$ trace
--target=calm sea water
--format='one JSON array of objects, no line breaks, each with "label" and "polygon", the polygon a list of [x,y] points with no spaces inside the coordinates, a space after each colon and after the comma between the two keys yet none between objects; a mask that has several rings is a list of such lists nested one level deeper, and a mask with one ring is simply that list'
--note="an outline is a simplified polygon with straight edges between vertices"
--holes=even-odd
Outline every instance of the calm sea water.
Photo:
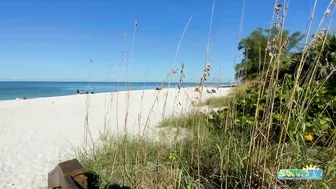
[{"label": "calm sea water", "polygon": [[[0,100],[10,100],[18,98],[35,98],[46,97],[59,96],[72,95],[76,94],[76,90],[82,90],[85,92],[87,91],[97,93],[107,92],[124,91],[130,89],[130,90],[155,89],[162,82],[132,82],[129,87],[126,82],[119,82],[121,83],[113,82],[57,82],[0,82]],[[182,86],[188,86],[192,87],[196,85],[196,83],[183,83]],[[178,83],[171,83],[170,87],[176,87]],[[217,83],[212,83],[208,85],[216,86],[221,84]],[[165,83],[165,88],[167,85]]]}]

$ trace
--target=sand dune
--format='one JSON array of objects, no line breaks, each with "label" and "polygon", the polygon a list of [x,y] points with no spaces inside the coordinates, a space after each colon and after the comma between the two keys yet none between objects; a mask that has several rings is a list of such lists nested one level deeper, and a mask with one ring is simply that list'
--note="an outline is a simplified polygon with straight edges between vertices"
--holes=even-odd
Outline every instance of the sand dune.
[{"label": "sand dune", "polygon": [[[184,88],[179,93],[177,89],[166,89],[159,91],[152,90],[138,91],[129,91],[129,101],[125,92],[96,94],[92,95],[78,95],[59,97],[42,98],[29,100],[20,101],[16,100],[0,102],[0,189],[31,189],[42,188],[46,186],[47,173],[53,169],[59,161],[65,160],[65,150],[71,151],[72,147],[77,147],[84,144],[84,129],[86,112],[88,111],[88,116],[89,126],[93,139],[97,140],[99,136],[99,132],[108,129],[112,134],[119,135],[123,134],[125,127],[125,117],[128,103],[127,134],[133,134],[142,133],[146,125],[145,133],[153,136],[156,130],[155,126],[163,119],[163,117],[190,111],[192,107],[190,101],[195,100],[198,95],[193,88]],[[230,89],[219,89],[217,93],[213,94],[203,94],[204,98],[226,95]],[[165,94],[168,94],[166,104],[165,103]]]}]

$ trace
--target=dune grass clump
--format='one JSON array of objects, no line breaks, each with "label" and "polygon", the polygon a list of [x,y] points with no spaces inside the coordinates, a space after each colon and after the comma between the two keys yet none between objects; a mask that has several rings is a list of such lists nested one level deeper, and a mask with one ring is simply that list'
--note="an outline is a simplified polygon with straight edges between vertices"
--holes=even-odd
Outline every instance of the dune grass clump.
[{"label": "dune grass clump", "polygon": [[247,80],[243,82],[239,83],[233,88],[231,90],[226,96],[216,97],[212,97],[208,99],[197,104],[199,106],[222,107],[227,107],[231,104],[234,103],[235,100],[244,98],[245,95],[246,97],[246,93],[248,88],[261,86],[261,84],[262,82],[255,79],[256,80]]},{"label": "dune grass clump", "polygon": [[160,124],[159,122],[159,126],[164,127],[186,128],[191,128],[195,125],[200,124],[206,126],[208,123],[207,119],[205,114],[197,111],[195,111],[185,115],[181,115],[173,117],[168,117],[170,118],[164,119]]},{"label": "dune grass clump", "polygon": [[225,96],[221,97],[216,97],[210,98],[206,100],[199,103],[198,106],[202,106],[219,107],[225,107],[229,105],[234,99],[235,101],[235,97],[231,96]]},{"label": "dune grass clump", "polygon": [[[117,183],[134,188],[174,188],[179,170],[172,167],[168,160],[169,160],[170,148],[166,145],[138,138],[139,139],[130,139],[124,140],[123,137],[114,137],[108,136],[101,140],[101,145],[98,147],[90,149],[90,151],[83,149],[77,151],[77,156],[80,161],[88,172],[94,172],[100,175],[101,179],[99,184],[101,188],[109,184]],[[126,150],[127,158],[125,158],[125,152]]]}]

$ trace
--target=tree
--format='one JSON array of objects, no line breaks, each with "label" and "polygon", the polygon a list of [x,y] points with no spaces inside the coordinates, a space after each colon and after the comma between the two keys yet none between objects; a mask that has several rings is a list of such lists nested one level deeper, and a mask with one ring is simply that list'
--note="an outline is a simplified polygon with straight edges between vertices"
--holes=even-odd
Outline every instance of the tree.
[{"label": "tree", "polygon": [[289,30],[284,30],[281,32],[277,27],[273,27],[270,29],[266,29],[258,28],[252,32],[245,38],[241,40],[238,46],[238,50],[243,50],[243,55],[244,57],[241,63],[236,65],[236,78],[239,78],[243,80],[248,80],[256,78],[262,71],[269,64],[271,56],[269,56],[269,53],[275,54],[279,53],[281,48],[281,53],[280,60],[282,67],[286,67],[290,59],[291,54],[293,49],[298,48],[300,43],[304,36],[300,32],[296,32],[290,35]]},{"label": "tree", "polygon": [[335,90],[336,84],[336,32],[329,34],[325,34],[325,32],[320,32],[313,37],[313,41],[312,45],[308,47],[307,52],[304,56],[302,51],[297,53],[293,54],[290,64],[286,73],[294,76],[295,71],[300,63],[303,56],[303,65],[301,73],[299,78],[301,82],[307,82],[310,78],[314,80],[326,80],[326,85],[329,91],[330,89],[333,95],[336,95],[336,88]]}]

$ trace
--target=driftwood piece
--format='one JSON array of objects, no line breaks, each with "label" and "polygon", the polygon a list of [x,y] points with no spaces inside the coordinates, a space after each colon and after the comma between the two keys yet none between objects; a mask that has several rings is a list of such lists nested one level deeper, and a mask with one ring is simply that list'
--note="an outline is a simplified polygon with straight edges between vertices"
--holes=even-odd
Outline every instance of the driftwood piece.
[{"label": "driftwood piece", "polygon": [[87,184],[87,180],[83,167],[76,158],[71,160],[67,161],[58,164],[52,171],[48,173],[48,188],[57,189],[88,189]]}]

